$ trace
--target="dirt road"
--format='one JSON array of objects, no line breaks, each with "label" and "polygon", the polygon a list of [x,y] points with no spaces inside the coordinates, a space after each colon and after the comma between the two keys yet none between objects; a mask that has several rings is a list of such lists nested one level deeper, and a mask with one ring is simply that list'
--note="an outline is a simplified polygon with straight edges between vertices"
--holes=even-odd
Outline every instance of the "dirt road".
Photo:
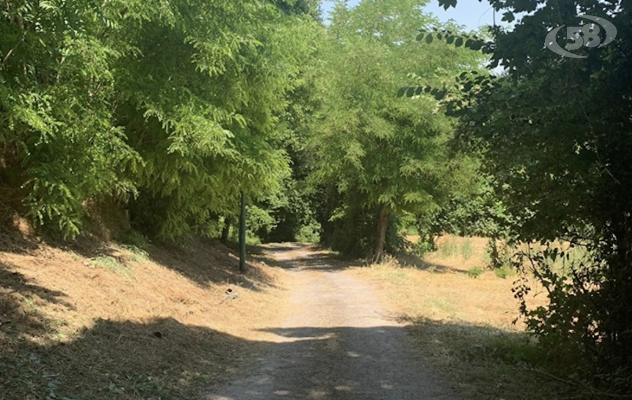
[{"label": "dirt road", "polygon": [[436,373],[416,353],[399,323],[387,314],[370,288],[356,279],[346,275],[343,269],[325,255],[297,245],[285,244],[268,247],[274,257],[282,266],[290,271],[293,278],[288,316],[282,325],[269,330],[279,336],[278,340],[269,346],[267,353],[256,365],[231,384],[202,398],[208,400],[303,399],[356,399],[360,400],[445,399],[458,399],[438,377]]}]

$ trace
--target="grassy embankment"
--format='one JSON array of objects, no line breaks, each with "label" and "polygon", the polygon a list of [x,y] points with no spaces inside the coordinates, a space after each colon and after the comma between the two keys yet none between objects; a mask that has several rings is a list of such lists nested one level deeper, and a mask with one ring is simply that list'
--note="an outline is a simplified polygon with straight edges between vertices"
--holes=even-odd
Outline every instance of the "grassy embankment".
[{"label": "grassy embankment", "polygon": [[[189,399],[225,380],[259,354],[268,337],[259,329],[274,326],[281,313],[286,292],[278,286],[283,271],[257,262],[250,263],[250,272],[245,276],[237,273],[237,259],[229,249],[218,244],[197,241],[181,246],[157,246],[133,240],[134,244],[83,239],[71,245],[47,242],[31,234],[25,224],[17,222],[19,231],[0,233],[0,400],[61,399]],[[230,286],[240,295],[234,299],[226,299],[225,291]]]}]

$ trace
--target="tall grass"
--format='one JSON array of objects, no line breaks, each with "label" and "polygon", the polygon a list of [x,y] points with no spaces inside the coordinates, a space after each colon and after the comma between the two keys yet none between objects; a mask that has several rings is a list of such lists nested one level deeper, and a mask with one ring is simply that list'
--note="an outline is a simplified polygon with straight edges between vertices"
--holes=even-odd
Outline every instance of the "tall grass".
[{"label": "tall grass", "polygon": [[448,258],[458,256],[466,260],[470,259],[474,253],[471,242],[470,238],[461,238],[457,237],[449,236],[439,246],[439,251],[440,255],[444,258]]},{"label": "tall grass", "polygon": [[447,258],[453,257],[454,255],[458,254],[458,244],[455,238],[451,237],[449,237],[446,241],[439,246],[439,251],[442,257]]},{"label": "tall grass", "polygon": [[466,260],[471,258],[473,254],[473,252],[471,242],[469,238],[466,238],[465,240],[460,247],[460,253],[462,257],[462,258]]}]

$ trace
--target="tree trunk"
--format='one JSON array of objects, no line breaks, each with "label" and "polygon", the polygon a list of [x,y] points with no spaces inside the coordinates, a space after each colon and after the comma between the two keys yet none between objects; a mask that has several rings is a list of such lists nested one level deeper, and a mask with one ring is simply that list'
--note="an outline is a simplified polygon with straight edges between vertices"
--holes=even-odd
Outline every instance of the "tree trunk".
[{"label": "tree trunk", "polygon": [[231,224],[231,220],[230,216],[226,216],[224,220],[224,224],[221,235],[220,239],[220,243],[227,244],[229,237]]},{"label": "tree trunk", "polygon": [[390,207],[386,204],[382,204],[380,207],[380,211],[377,228],[377,233],[374,247],[373,252],[373,262],[379,262],[383,259],[386,235],[390,214]]}]

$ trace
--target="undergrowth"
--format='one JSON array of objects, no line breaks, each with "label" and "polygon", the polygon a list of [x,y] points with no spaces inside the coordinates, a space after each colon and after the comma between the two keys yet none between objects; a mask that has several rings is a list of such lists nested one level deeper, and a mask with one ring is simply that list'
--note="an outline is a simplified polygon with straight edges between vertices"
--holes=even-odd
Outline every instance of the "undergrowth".
[{"label": "undergrowth", "polygon": [[131,279],[132,275],[131,266],[127,263],[122,263],[116,258],[112,256],[105,255],[101,255],[90,259],[88,265],[93,268],[97,267],[104,268],[111,271],[121,275],[127,279]]}]

